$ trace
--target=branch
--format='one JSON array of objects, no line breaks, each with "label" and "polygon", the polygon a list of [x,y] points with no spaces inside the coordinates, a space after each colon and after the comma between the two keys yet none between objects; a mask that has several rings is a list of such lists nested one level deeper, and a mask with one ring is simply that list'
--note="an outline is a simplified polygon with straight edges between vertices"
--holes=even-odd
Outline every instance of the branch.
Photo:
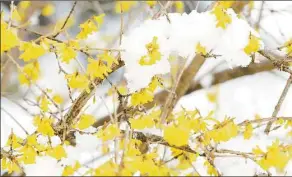
[{"label": "branch", "polygon": [[[188,146],[179,146],[171,145],[161,137],[153,134],[144,134],[143,132],[139,132],[133,131],[133,135],[132,133],[133,138],[139,140],[143,142],[153,143],[157,143],[158,144],[163,145],[177,149],[187,152],[196,154],[200,154],[198,155],[201,156],[205,157],[207,155],[204,153],[201,154],[196,151],[195,151]],[[123,130],[122,132],[124,132]]]},{"label": "branch", "polygon": [[[224,83],[231,80],[241,77],[254,74],[260,72],[269,71],[275,68],[272,63],[268,62],[262,62],[264,63],[256,64],[258,63],[253,63],[247,67],[243,68],[244,67],[237,67],[233,69],[229,69],[219,72],[215,73],[213,77],[214,78],[211,84],[211,86]],[[163,91],[156,94],[153,102],[145,104],[146,109],[150,109],[151,108],[156,104],[156,105],[160,105],[164,103],[169,93],[168,91]],[[203,89],[203,86],[197,81],[191,83],[189,88],[185,94],[186,95],[198,90]],[[93,126],[96,127],[102,126],[104,123],[110,120],[110,116],[105,116],[95,122]],[[122,111],[119,106],[118,111],[118,113]]]},{"label": "branch", "polygon": [[27,136],[29,134],[27,130],[26,132],[26,129],[15,119],[13,115],[8,112],[7,110],[2,107],[1,106],[1,110],[2,110],[16,123],[26,134]]},{"label": "branch", "polygon": [[[104,79],[96,78],[89,86],[89,92],[85,91],[82,92],[79,96],[74,102],[70,109],[66,114],[65,116],[65,120],[68,126],[69,126],[72,124],[73,120],[77,118],[82,109],[91,97],[94,95],[95,91],[95,85],[98,85],[102,83]],[[112,68],[111,67],[112,72],[108,73],[110,74],[114,72],[123,66],[124,66],[124,62],[120,60],[119,63],[120,64],[114,64]]]},{"label": "branch", "polygon": [[66,19],[58,33],[57,32],[54,36],[53,34],[53,38],[55,38],[62,32],[66,25],[69,19],[73,13],[76,5],[77,3],[77,1],[75,1]]},{"label": "branch", "polygon": [[[278,113],[280,110],[282,104],[287,94],[292,82],[292,74],[291,74],[287,81],[285,86],[280,97],[276,106],[275,107],[274,111],[272,115],[272,117],[276,117]],[[270,121],[267,125],[265,131],[266,134],[269,134],[272,124],[275,121]]]},{"label": "branch", "polygon": [[280,71],[284,71],[288,73],[292,74],[292,70],[290,69],[289,68],[288,64],[286,62],[281,56],[277,56],[277,57],[281,57],[281,59],[276,59],[276,58],[272,52],[264,50],[261,50],[257,52],[272,62]]},{"label": "branch", "polygon": [[189,65],[183,72],[181,78],[179,78],[179,81],[176,88],[175,89],[175,97],[174,94],[169,94],[166,100],[164,108],[162,114],[161,120],[162,122],[169,116],[173,109],[176,104],[181,97],[186,93],[189,88],[191,82],[198,72],[205,61],[206,60],[205,57],[199,54],[197,54],[192,60],[192,61]]}]

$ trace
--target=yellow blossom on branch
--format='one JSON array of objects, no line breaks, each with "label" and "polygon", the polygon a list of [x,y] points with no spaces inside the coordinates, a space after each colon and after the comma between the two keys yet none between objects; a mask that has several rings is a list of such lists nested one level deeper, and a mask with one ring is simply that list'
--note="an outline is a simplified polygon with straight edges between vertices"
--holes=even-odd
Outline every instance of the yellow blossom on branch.
[{"label": "yellow blossom on branch", "polygon": [[215,6],[211,13],[215,15],[217,20],[216,28],[217,27],[221,27],[222,29],[226,29],[227,25],[231,23],[232,21],[232,20],[229,14],[227,14],[226,10],[220,6]]},{"label": "yellow blossom on branch", "polygon": [[251,34],[249,38],[249,41],[247,45],[244,49],[244,51],[247,55],[251,55],[253,53],[257,52],[260,48],[260,42],[259,38],[258,38]]},{"label": "yellow blossom on branch", "polygon": [[8,24],[2,19],[3,18],[3,14],[1,13],[1,55],[4,51],[8,51],[13,48],[20,45],[20,41],[17,35],[16,30],[15,32],[13,28],[8,28]]},{"label": "yellow blossom on branch", "polygon": [[67,167],[66,165],[63,171],[62,176],[72,176],[81,166],[79,162],[77,161],[73,167],[73,165],[71,166],[68,165]]},{"label": "yellow blossom on branch", "polygon": [[99,130],[97,134],[97,137],[103,139],[101,140],[106,141],[114,139],[116,137],[120,136],[120,129],[116,126],[118,125],[111,124],[109,125],[104,129]]},{"label": "yellow blossom on branch", "polygon": [[47,154],[54,158],[58,160],[61,160],[62,158],[66,158],[67,156],[66,152],[63,146],[61,145],[57,145],[57,146],[47,151]]},{"label": "yellow blossom on branch", "polygon": [[76,127],[81,130],[83,130],[90,127],[96,120],[92,115],[86,114],[82,114],[84,115],[81,115],[80,119],[76,125],[73,126]]},{"label": "yellow blossom on branch", "polygon": [[144,65],[152,65],[161,60],[161,53],[159,51],[159,46],[157,42],[158,39],[155,35],[152,40],[153,41],[147,44],[146,43],[146,47],[148,55],[142,56],[139,62],[139,64],[143,66]]},{"label": "yellow blossom on branch", "polygon": [[33,125],[37,127],[37,132],[38,132],[45,136],[54,136],[54,131],[52,127],[53,119],[44,117],[42,118],[38,116],[37,115],[34,119]]},{"label": "yellow blossom on branch", "polygon": [[87,76],[85,75],[83,75],[79,73],[75,72],[76,73],[66,75],[66,77],[68,80],[68,84],[70,88],[75,89],[83,90],[85,89],[88,93],[89,91],[89,84],[90,82]]},{"label": "yellow blossom on branch", "polygon": [[164,134],[163,136],[166,141],[171,144],[177,146],[183,146],[188,144],[188,140],[190,135],[190,130],[185,129],[182,127],[176,127],[175,125],[171,125],[164,128]]},{"label": "yellow blossom on branch", "polygon": [[184,12],[184,2],[182,1],[175,1],[173,2],[177,12],[181,13]]},{"label": "yellow blossom on branch", "polygon": [[104,79],[104,77],[108,76],[108,73],[112,71],[110,67],[109,67],[100,60],[101,59],[95,60],[91,58],[88,58],[89,63],[87,69],[87,73],[91,78],[91,79],[95,78],[99,78]]},{"label": "yellow blossom on branch", "polygon": [[23,67],[22,71],[19,71],[18,79],[19,79],[20,84],[32,84],[36,82],[39,78],[40,76],[40,69],[39,64],[38,62],[34,62],[32,63],[27,64]]},{"label": "yellow blossom on branch", "polygon": [[76,58],[77,57],[77,53],[74,48],[77,46],[72,44],[76,44],[74,43],[73,43],[72,42],[67,44],[64,43],[60,43],[56,45],[57,53],[60,57],[62,62],[64,62],[68,65],[71,60]]},{"label": "yellow blossom on branch", "polygon": [[248,124],[245,128],[244,135],[244,139],[250,139],[252,135],[253,131],[253,127],[252,124]]},{"label": "yellow blossom on branch", "polygon": [[23,61],[28,61],[36,59],[43,55],[47,52],[45,48],[41,45],[39,45],[33,42],[22,42],[19,48],[19,49],[24,52],[20,55],[20,57],[18,58],[25,60]]}]

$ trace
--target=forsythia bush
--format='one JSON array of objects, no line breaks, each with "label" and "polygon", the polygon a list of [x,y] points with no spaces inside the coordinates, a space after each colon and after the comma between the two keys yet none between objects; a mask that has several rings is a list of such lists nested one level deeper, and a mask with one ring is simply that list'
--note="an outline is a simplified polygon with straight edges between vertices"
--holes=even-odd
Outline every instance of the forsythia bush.
[{"label": "forsythia bush", "polygon": [[[214,4],[212,9],[202,13],[192,12],[188,15],[183,13],[184,4],[180,1],[175,1],[170,5],[179,13],[167,14],[161,10],[157,18],[150,19],[126,35],[121,33],[120,49],[101,49],[88,47],[81,42],[97,31],[106,23],[106,14],[94,15],[79,25],[80,33],[65,40],[58,39],[59,35],[67,33],[75,6],[79,7],[77,1],[67,19],[57,23],[53,34],[40,34],[29,30],[26,26],[24,11],[35,2],[23,1],[16,6],[11,5],[11,15],[6,22],[1,12],[1,57],[5,57],[17,67],[19,84],[29,86],[34,85],[42,92],[35,99],[41,112],[33,117],[33,124],[36,128],[34,132],[22,138],[12,131],[6,144],[1,149],[1,169],[13,173],[30,175],[27,167],[47,162],[54,165],[52,175],[87,175],[91,176],[118,175],[168,176],[187,175],[193,176],[206,175],[223,175],[214,161],[218,158],[228,158],[232,156],[247,159],[256,163],[261,170],[269,175],[272,168],[280,173],[284,173],[288,163],[292,158],[292,145],[288,143],[281,143],[278,139],[266,148],[256,146],[249,152],[242,152],[229,149],[216,148],[221,143],[228,142],[237,137],[242,137],[247,140],[254,136],[255,131],[271,122],[281,129],[291,129],[287,136],[291,139],[291,132],[292,122],[291,118],[273,116],[269,118],[257,118],[237,123],[233,117],[227,117],[222,121],[215,119],[213,111],[206,115],[202,115],[199,110],[187,110],[173,111],[177,91],[180,86],[178,82],[169,87],[165,74],[173,74],[174,66],[170,65],[173,52],[185,59],[186,65],[191,65],[192,59],[198,56],[205,58],[216,57],[225,59],[227,63],[233,66],[246,66],[252,61],[256,54],[264,52],[263,43],[256,30],[252,29],[245,20],[232,10],[233,1],[221,1]],[[64,76],[69,90],[78,93],[66,110],[61,106],[65,101],[63,97],[50,89],[42,88],[38,85],[42,72],[40,68],[38,59],[49,53],[54,53],[59,64],[68,64],[73,61],[77,62],[82,71],[67,72],[59,65],[60,71]],[[97,125],[98,120],[95,115],[84,113],[85,104],[91,102],[96,88],[109,78],[110,74],[125,66],[125,76],[127,84],[112,85],[108,95],[120,106],[117,113],[109,115],[109,119],[101,125]],[[145,3],[150,10],[159,5],[156,1],[137,2],[133,1],[118,1],[115,5],[115,12],[122,16],[133,8],[139,3]],[[94,166],[90,166],[82,161],[81,154],[86,152],[99,155]],[[155,100],[155,96],[162,90],[168,90],[168,104],[159,105]],[[18,35],[23,30],[38,36],[35,40],[26,41]],[[292,41],[288,41],[281,48],[289,57],[292,53]],[[42,8],[42,14],[48,16],[54,13],[54,6],[50,4]],[[86,67],[76,59],[78,54],[85,54],[88,63]],[[198,170],[194,164],[197,160],[203,162],[203,170]],[[210,93],[207,98],[212,102],[216,102],[217,95]],[[12,54],[12,50],[20,50],[20,56],[16,59]],[[233,38],[238,38],[238,43],[234,44],[227,41]],[[99,51],[97,55],[92,55],[91,50]],[[289,66],[285,67],[286,71],[290,71]],[[81,140],[87,137],[88,141]],[[19,59],[24,65],[20,65]]]}]

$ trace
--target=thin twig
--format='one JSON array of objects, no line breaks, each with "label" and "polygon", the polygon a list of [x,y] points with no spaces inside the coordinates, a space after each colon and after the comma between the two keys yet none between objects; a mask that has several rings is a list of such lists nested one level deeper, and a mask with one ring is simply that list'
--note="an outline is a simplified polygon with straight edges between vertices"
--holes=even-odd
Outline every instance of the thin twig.
[{"label": "thin twig", "polygon": [[[6,54],[8,57],[17,67],[24,75],[26,78],[26,79],[31,80],[31,79],[27,74],[23,72],[21,67],[15,60],[11,55],[6,52]],[[36,87],[50,100],[57,109],[59,109],[58,103],[57,105],[54,100],[49,96],[47,92],[42,89],[38,84],[35,84]]]},{"label": "thin twig", "polygon": [[12,114],[11,114],[6,110],[2,107],[1,106],[1,110],[2,110],[16,123],[26,134],[27,136],[28,134],[28,133],[22,125],[16,120]]},{"label": "thin twig", "polygon": [[284,71],[291,74],[292,76],[292,70],[288,68],[290,67],[289,66],[283,65],[282,61],[281,63],[282,60],[276,59],[274,55],[269,51],[265,50],[261,50],[257,52],[272,62],[279,70]]},{"label": "thin twig", "polygon": [[255,29],[258,29],[260,26],[260,24],[262,17],[264,7],[264,3],[265,3],[263,0],[262,2],[259,14],[257,22],[255,25]]},{"label": "thin twig", "polygon": [[[283,102],[287,94],[292,82],[292,76],[291,74],[287,81],[285,86],[280,97],[276,106],[275,107],[274,111],[272,115],[272,117],[276,117],[277,116],[279,112]],[[265,131],[266,134],[269,134],[273,121],[270,121],[267,125]]]},{"label": "thin twig", "polygon": [[69,19],[73,13],[76,5],[77,3],[77,1],[75,1],[67,17],[60,30],[59,29],[59,33],[58,31],[54,36],[53,34],[53,38],[56,38],[61,32],[61,30],[62,32],[65,27]]}]

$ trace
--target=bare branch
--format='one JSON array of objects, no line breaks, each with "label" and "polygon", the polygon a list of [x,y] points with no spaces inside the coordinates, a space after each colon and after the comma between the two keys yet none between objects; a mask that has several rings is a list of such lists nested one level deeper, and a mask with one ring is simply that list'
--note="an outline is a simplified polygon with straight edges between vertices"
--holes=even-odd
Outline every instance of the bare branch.
[{"label": "bare branch", "polygon": [[10,114],[7,110],[2,107],[1,106],[1,110],[2,110],[16,123],[26,134],[27,136],[28,134],[28,133],[22,125],[14,118],[12,114]]},{"label": "bare branch", "polygon": [[[277,116],[279,111],[280,111],[281,106],[287,94],[292,82],[292,76],[291,74],[287,81],[285,86],[280,97],[276,106],[275,107],[274,111],[272,115],[272,117],[276,117]],[[266,127],[265,132],[267,134],[269,134],[272,124],[275,121],[270,121]]]},{"label": "bare branch", "polygon": [[76,5],[77,3],[77,1],[75,1],[66,19],[58,33],[57,32],[54,36],[53,34],[53,38],[56,38],[61,32],[65,27],[69,19],[73,13]]},{"label": "bare branch", "polygon": [[[211,86],[224,83],[231,80],[241,77],[254,74],[260,72],[269,71],[275,68],[271,62],[264,62],[259,64],[255,63],[252,64],[247,67],[243,68],[244,67],[236,67],[238,68],[224,70],[220,72],[215,73],[213,77],[214,78],[211,84]],[[148,109],[152,108],[155,104],[159,105],[163,104],[170,93],[167,91],[163,91],[156,94],[153,102],[145,104],[146,109]],[[185,94],[186,95],[198,90],[203,89],[203,87],[200,83],[200,81],[193,81]],[[110,116],[105,116],[98,120],[93,126],[96,127],[102,126],[104,123],[110,120]],[[118,109],[118,114],[122,111],[120,107]]]},{"label": "bare branch", "polygon": [[184,70],[182,75],[180,79],[179,80],[177,87],[175,89],[175,95],[176,93],[175,97],[174,94],[169,94],[168,99],[167,97],[166,102],[162,113],[161,120],[162,122],[169,116],[177,102],[187,91],[189,87],[191,82],[205,61],[205,57],[199,54],[197,54],[192,60],[192,61],[188,67]]}]

